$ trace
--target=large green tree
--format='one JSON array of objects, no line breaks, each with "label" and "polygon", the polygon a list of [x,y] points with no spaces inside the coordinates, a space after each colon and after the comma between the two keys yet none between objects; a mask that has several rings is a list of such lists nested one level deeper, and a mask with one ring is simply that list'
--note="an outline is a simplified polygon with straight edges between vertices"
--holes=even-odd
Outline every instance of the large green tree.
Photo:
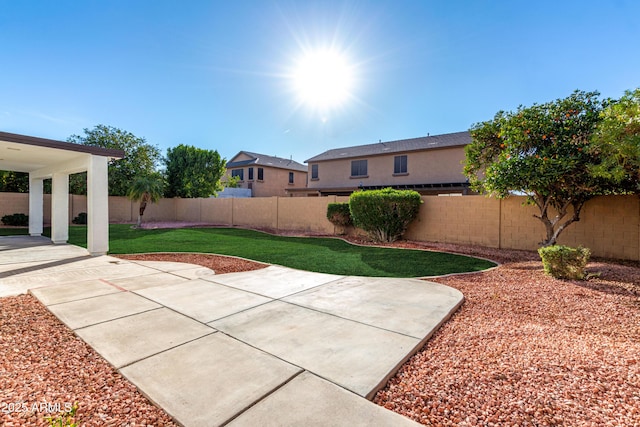
[{"label": "large green tree", "polygon": [[226,161],[214,150],[207,150],[181,144],[176,147],[167,149],[166,163],[167,197],[178,197],[187,198],[208,197],[215,194],[222,189],[220,180],[225,170]]},{"label": "large green tree", "polygon": [[591,151],[602,158],[602,164],[594,166],[590,169],[595,175],[614,180],[617,183],[631,192],[640,193],[640,88],[633,91],[626,91],[624,96],[620,99],[611,103],[601,114],[602,120],[592,141]]},{"label": "large green tree", "polygon": [[[68,142],[97,147],[122,150],[126,153],[123,159],[110,162],[108,170],[109,178],[109,196],[126,196],[134,177],[139,176],[147,176],[155,172],[162,159],[159,148],[146,142],[144,138],[138,137],[131,133],[111,126],[98,125],[91,129],[84,128],[84,135],[73,135],[68,138]],[[74,194],[86,194],[86,173],[71,175],[70,180],[70,191]]]},{"label": "large green tree", "polygon": [[591,140],[603,119],[601,114],[609,102],[598,100],[599,92],[576,91],[568,97],[543,104],[519,108],[514,112],[499,111],[492,120],[474,125],[471,129],[472,143],[466,147],[466,162],[464,170],[473,189],[502,198],[514,193],[527,195],[529,202],[538,207],[539,214],[533,215],[545,225],[546,235],[540,246],[554,245],[563,230],[575,221],[579,221],[582,208],[588,200],[598,195],[624,192],[624,188],[603,174],[593,174],[593,168],[603,166],[603,154],[591,149]]},{"label": "large green tree", "polygon": [[29,177],[28,173],[8,171],[0,171],[0,192],[12,192],[25,193],[29,192]]}]

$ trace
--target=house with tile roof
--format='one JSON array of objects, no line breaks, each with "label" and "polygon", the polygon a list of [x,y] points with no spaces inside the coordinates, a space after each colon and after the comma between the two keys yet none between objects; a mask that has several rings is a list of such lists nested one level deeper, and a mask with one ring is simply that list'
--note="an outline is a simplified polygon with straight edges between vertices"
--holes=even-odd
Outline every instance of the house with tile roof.
[{"label": "house with tile roof", "polygon": [[239,151],[226,165],[227,170],[222,179],[223,183],[230,177],[239,177],[238,187],[251,190],[252,197],[286,196],[287,188],[306,187],[307,183],[307,166],[292,160],[278,157],[245,151]]},{"label": "house with tile roof", "polygon": [[422,194],[468,194],[468,180],[463,173],[463,163],[465,159],[464,147],[471,143],[471,136],[467,131],[454,133],[393,141],[333,149],[320,154],[305,161],[309,166],[309,180],[306,187],[287,188],[288,195],[348,195],[359,189],[379,189],[389,187],[400,189],[413,189]]}]

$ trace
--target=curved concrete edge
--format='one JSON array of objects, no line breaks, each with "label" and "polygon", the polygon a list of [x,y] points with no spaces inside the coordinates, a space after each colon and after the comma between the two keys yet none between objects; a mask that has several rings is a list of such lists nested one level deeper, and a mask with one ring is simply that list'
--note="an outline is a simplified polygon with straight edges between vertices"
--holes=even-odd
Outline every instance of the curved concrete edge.
[{"label": "curved concrete edge", "polygon": [[446,287],[455,291],[459,294],[459,300],[456,305],[452,307],[449,311],[434,328],[408,353],[404,359],[398,362],[371,392],[367,394],[366,399],[371,400],[373,399],[378,391],[385,387],[391,378],[393,378],[400,369],[406,362],[423,348],[437,331],[439,330],[441,326],[447,322],[453,315],[464,303],[465,299],[462,293],[456,289],[445,285],[437,284]]}]

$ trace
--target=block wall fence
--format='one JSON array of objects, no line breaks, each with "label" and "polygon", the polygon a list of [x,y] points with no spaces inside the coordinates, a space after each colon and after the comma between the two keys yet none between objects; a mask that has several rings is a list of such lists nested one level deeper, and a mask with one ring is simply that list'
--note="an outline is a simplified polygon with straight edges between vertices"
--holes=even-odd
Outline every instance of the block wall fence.
[{"label": "block wall fence", "polygon": [[[533,216],[536,207],[523,205],[524,197],[511,197],[503,200],[480,196],[444,197],[424,196],[418,217],[410,226],[405,237],[409,240],[478,245],[497,248],[534,250],[545,235],[543,224]],[[342,231],[326,220],[326,208],[329,202],[348,202],[348,197],[329,196],[305,198],[285,197],[208,199],[162,199],[156,204],[149,204],[144,215],[144,221],[183,221],[252,228],[263,228],[310,233],[337,234]],[[559,243],[574,246],[581,245],[590,248],[595,256],[633,260],[640,260],[640,196],[603,196],[591,200],[584,206],[580,221],[567,228],[560,237]],[[137,220],[138,204],[124,197],[109,197],[109,217],[111,223],[132,223]],[[16,213],[28,213],[28,194],[0,193],[0,216]],[[86,212],[86,196],[69,195],[69,215],[70,221],[81,212]],[[50,195],[44,195],[44,222],[50,223]]]}]

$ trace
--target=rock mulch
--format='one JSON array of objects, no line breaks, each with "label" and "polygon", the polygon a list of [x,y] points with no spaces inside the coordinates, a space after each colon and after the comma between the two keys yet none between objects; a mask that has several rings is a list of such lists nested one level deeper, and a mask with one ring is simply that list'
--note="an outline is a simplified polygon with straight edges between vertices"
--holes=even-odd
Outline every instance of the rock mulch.
[{"label": "rock mulch", "polygon": [[75,419],[79,426],[177,426],[164,411],[150,403],[133,385],[124,378],[89,346],[76,336],[31,295],[0,298],[0,425],[7,427],[14,426],[50,426],[45,417],[50,416],[57,419],[73,405],[79,404]]},{"label": "rock mulch", "polygon": [[[461,290],[466,298],[464,305],[373,399],[376,403],[426,425],[541,426],[581,425],[586,426],[640,426],[640,263],[621,264],[599,260],[589,264],[589,271],[601,275],[584,282],[558,280],[545,276],[536,253],[447,245],[398,242],[394,246],[452,251],[490,258],[504,264],[489,272],[441,278],[434,280]],[[46,425],[43,412],[7,411],[10,403],[33,404],[79,402],[76,420],[82,425],[152,426],[174,425],[166,413],[155,407],[89,347],[76,337],[30,295],[0,299],[0,418],[5,426]],[[147,254],[138,259],[190,262],[211,268],[220,273],[265,267],[250,261],[198,254]]]},{"label": "rock mulch", "polygon": [[464,305],[415,356],[411,358],[374,398],[376,403],[427,425],[442,426],[640,426],[640,268],[632,263],[622,265],[601,261],[589,263],[589,271],[601,275],[586,282],[557,280],[544,275],[539,259],[534,255],[512,251],[494,251],[475,248],[471,252],[505,262],[502,266],[494,270],[478,274],[440,278],[434,281],[459,289],[466,297]]},{"label": "rock mulch", "polygon": [[150,253],[147,254],[115,255],[116,257],[127,260],[150,261],[181,262],[199,265],[212,269],[217,274],[221,274],[255,270],[265,268],[269,265],[240,258],[207,254],[185,253]]}]

